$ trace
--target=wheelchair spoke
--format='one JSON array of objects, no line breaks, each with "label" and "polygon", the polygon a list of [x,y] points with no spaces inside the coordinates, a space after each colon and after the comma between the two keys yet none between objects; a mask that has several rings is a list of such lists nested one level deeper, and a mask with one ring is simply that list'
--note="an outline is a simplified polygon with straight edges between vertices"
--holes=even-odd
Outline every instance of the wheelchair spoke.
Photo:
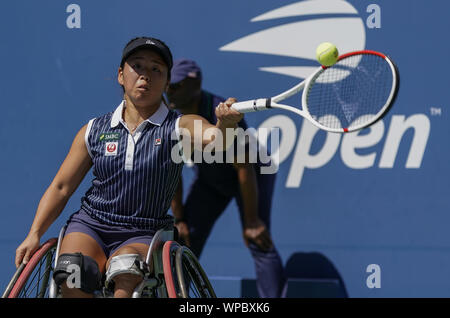
[{"label": "wheelchair spoke", "polygon": [[210,285],[207,277],[195,256],[188,248],[182,246],[176,253],[175,257],[179,275],[178,278],[182,287],[182,297],[197,298],[205,298],[216,297],[211,285]]},{"label": "wheelchair spoke", "polygon": [[54,254],[53,250],[47,253],[44,258],[40,260],[34,271],[33,275],[29,278],[27,284],[23,288],[19,295],[20,298],[26,298],[35,297],[40,298],[45,297],[48,291],[48,283],[50,275],[52,271],[52,261]]},{"label": "wheelchair spoke", "polygon": [[[39,268],[35,274],[33,276],[30,281],[30,283],[25,286],[23,292],[23,296],[21,297],[30,297],[35,293],[33,292],[39,290],[39,286],[42,278],[41,277],[41,272],[42,264],[39,264]],[[37,275],[37,280],[36,278]]]},{"label": "wheelchair spoke", "polygon": [[[38,268],[34,273],[34,274],[29,280],[30,283],[24,286],[23,292],[22,292],[25,297],[26,297],[30,296],[32,291],[36,288],[36,285],[33,286],[32,283],[37,275],[40,276],[41,267],[42,265],[42,261],[40,261],[38,267]],[[39,278],[37,281],[37,284],[39,284]],[[31,290],[29,293],[29,289],[32,287],[33,287]]]}]

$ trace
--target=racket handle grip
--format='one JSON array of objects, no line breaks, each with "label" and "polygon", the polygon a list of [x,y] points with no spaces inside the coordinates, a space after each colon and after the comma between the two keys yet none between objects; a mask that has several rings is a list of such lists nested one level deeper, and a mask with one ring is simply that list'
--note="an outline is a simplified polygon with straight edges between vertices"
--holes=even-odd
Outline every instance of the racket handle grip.
[{"label": "racket handle grip", "polygon": [[256,112],[254,111],[266,110],[270,108],[271,108],[270,103],[270,99],[271,98],[267,99],[263,98],[265,99],[259,99],[240,102],[235,103],[230,107],[241,113]]}]

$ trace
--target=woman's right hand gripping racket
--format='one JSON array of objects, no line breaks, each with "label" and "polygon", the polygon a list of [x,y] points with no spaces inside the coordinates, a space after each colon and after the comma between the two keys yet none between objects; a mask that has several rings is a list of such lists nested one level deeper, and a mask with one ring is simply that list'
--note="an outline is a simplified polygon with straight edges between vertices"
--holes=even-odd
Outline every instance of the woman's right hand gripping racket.
[{"label": "woman's right hand gripping racket", "polygon": [[[381,53],[373,51],[359,51],[341,55],[335,65],[329,67],[323,66],[302,82],[288,90],[271,98],[265,98],[235,103],[231,106],[238,111],[244,113],[275,108],[291,111],[302,116],[319,128],[327,131],[340,133],[356,131],[374,123],[385,115],[394,101],[399,87],[399,77],[397,68],[390,58]],[[278,103],[303,90],[302,109]]]}]

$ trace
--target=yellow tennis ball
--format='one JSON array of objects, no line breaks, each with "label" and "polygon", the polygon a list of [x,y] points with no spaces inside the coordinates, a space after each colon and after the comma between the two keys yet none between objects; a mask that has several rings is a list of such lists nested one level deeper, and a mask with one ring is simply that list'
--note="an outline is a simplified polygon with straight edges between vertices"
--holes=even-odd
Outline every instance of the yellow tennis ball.
[{"label": "yellow tennis ball", "polygon": [[338,50],[334,44],[328,42],[324,42],[319,45],[316,50],[316,55],[317,59],[321,65],[326,66],[331,66],[337,62],[339,55],[339,54]]}]

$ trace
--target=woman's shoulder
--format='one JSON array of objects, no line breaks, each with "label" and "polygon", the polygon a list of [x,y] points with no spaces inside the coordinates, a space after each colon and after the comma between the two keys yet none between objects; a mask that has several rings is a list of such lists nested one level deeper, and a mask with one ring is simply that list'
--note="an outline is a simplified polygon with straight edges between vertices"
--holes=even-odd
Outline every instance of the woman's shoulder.
[{"label": "woman's shoulder", "polygon": [[120,119],[121,119],[124,106],[124,101],[122,101],[115,109],[103,114],[99,115],[98,117],[94,117],[92,120],[94,121],[96,125],[104,125],[110,122],[111,126],[117,126],[119,123]]},{"label": "woman's shoulder", "polygon": [[169,108],[168,109],[168,113],[167,113],[165,122],[169,123],[168,124],[176,122],[176,120],[182,116],[182,114],[176,111]]},{"label": "woman's shoulder", "polygon": [[89,121],[94,125],[98,126],[102,126],[109,123],[110,124],[112,120],[114,113],[113,111],[107,113],[97,116],[98,117],[94,117]]}]

